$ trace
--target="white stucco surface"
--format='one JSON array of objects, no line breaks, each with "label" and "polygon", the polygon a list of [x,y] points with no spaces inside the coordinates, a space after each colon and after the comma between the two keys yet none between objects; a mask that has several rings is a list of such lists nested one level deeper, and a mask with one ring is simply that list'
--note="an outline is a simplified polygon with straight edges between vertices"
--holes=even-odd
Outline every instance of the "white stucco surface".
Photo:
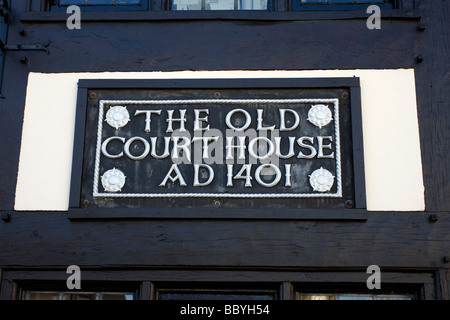
[{"label": "white stucco surface", "polygon": [[367,210],[372,211],[423,211],[425,206],[415,88],[414,72],[411,68],[397,70],[331,70],[309,71],[251,71],[159,72],[81,73],[66,73],[52,74],[30,73],[28,81],[15,203],[15,210],[41,210],[64,211],[68,209],[71,173],[77,85],[78,79],[164,79],[217,78],[269,78],[360,77],[361,84]]}]

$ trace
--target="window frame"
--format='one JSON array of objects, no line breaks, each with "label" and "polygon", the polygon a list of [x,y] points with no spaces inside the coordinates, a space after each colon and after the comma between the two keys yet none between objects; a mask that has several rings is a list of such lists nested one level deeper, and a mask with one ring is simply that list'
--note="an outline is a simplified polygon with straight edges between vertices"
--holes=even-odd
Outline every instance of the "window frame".
[{"label": "window frame", "polygon": [[11,300],[25,300],[24,297],[27,291],[32,291],[36,292],[39,291],[45,293],[49,292],[56,293],[69,293],[73,294],[96,293],[102,294],[103,293],[133,293],[133,300],[140,300],[141,288],[141,283],[137,281],[122,281],[113,279],[109,281],[103,280],[82,280],[82,285],[81,289],[69,290],[66,285],[66,281],[62,280],[56,280],[52,277],[47,276],[42,279],[38,277],[30,279],[27,276],[26,279],[17,279],[13,281],[11,296]]},{"label": "window frame", "polygon": [[[298,300],[300,293],[357,293],[378,295],[387,293],[404,294],[414,294],[417,300],[434,300],[445,299],[447,293],[441,292],[439,285],[446,280],[435,281],[440,270],[414,270],[402,268],[383,272],[381,290],[369,290],[366,286],[367,275],[363,269],[357,268],[340,268],[320,271],[316,270],[275,268],[266,271],[250,269],[235,269],[211,268],[207,269],[175,268],[168,266],[164,268],[142,268],[138,269],[122,268],[110,268],[103,270],[98,267],[91,268],[80,266],[81,272],[81,288],[78,292],[94,291],[115,292],[135,292],[134,300],[158,300],[158,291],[182,289],[187,290],[193,289],[198,290],[207,289],[228,292],[273,293],[275,300]],[[45,268],[47,269],[0,269],[0,300],[20,300],[21,293],[25,290],[56,291],[68,291],[66,281],[69,276],[64,267]]]},{"label": "window frame", "polygon": [[[81,11],[87,12],[91,11],[96,12],[128,12],[132,11],[151,12],[166,12],[170,13],[177,12],[182,12],[185,16],[187,12],[201,13],[212,12],[216,14],[223,12],[229,12],[233,13],[240,12],[272,13],[279,12],[294,13],[305,12],[310,14],[313,12],[343,12],[348,11],[352,12],[365,11],[370,4],[347,4],[335,5],[331,4],[311,5],[303,5],[296,4],[296,0],[268,0],[268,6],[267,10],[172,10],[172,0],[142,0],[142,5],[136,5],[79,5]],[[385,0],[393,3],[379,4],[373,3],[378,6],[383,10],[390,10],[413,9],[415,5],[413,0]],[[42,6],[36,6],[33,1],[33,7],[31,11],[56,12],[65,12],[68,6],[62,5],[52,4],[50,0],[42,0]],[[60,0],[54,0],[55,3]]]},{"label": "window frame", "polygon": [[[409,283],[402,284],[394,283],[387,283],[383,282],[381,285],[381,289],[376,289],[370,290],[367,288],[365,283],[327,283],[328,284],[320,283],[300,283],[294,284],[295,296],[295,300],[301,300],[302,295],[313,295],[336,296],[374,296],[372,297],[381,296],[410,296],[410,301],[424,300],[423,287],[421,284]],[[376,299],[360,299],[363,300],[378,300]]]},{"label": "window frame", "polygon": [[[208,10],[204,9],[194,10],[173,10],[173,4],[174,0],[167,0],[168,4],[167,2],[168,11],[173,12],[190,12],[194,11],[195,12],[221,12],[225,11],[234,12],[240,11],[247,12],[269,12],[274,10],[274,3],[278,0],[267,0],[267,9],[258,9],[252,10],[248,9],[244,9],[222,10]],[[235,8],[240,0],[234,0],[234,2]],[[205,1],[207,0],[200,0],[203,8]]]},{"label": "window frame", "polygon": [[[51,300],[49,299],[24,299],[28,293],[34,294],[38,293],[39,294],[52,294],[58,297],[58,299],[50,299],[53,300],[111,300],[107,299],[98,298],[107,295],[116,295],[121,296],[132,295],[133,299],[110,299],[113,300],[118,300],[116,301],[125,300],[135,300],[136,296],[135,292],[123,292],[103,290],[95,291],[84,290],[80,291],[72,291],[64,290],[60,291],[30,290],[22,289],[20,300]],[[79,295],[95,295],[95,299],[73,299],[73,296],[77,296]],[[70,299],[64,299],[64,297],[68,297]]]},{"label": "window frame", "polygon": [[[197,282],[154,282],[154,296],[155,300],[181,300],[185,298],[175,299],[163,299],[161,295],[168,294],[206,294],[230,296],[235,295],[262,295],[271,296],[272,298],[265,301],[274,301],[282,299],[281,298],[280,284],[276,283],[253,282],[247,283],[229,282],[231,283],[221,282],[205,282],[201,281]],[[218,298],[210,300],[222,300],[225,298]],[[252,300],[250,297],[243,300]]]},{"label": "window frame", "polygon": [[[338,299],[302,299],[303,292],[300,296],[300,300],[306,301],[311,300],[337,300],[341,301],[346,300],[350,300],[354,301],[359,300],[367,300],[371,301],[384,300],[415,300],[415,294],[400,294],[393,292],[395,293],[384,293],[380,294],[370,293],[304,293],[305,295],[318,296],[323,296],[336,298]],[[349,299],[340,299],[343,297],[347,297]]]},{"label": "window frame", "polygon": [[[368,15],[365,10],[346,10],[292,11],[290,0],[273,0],[270,10],[243,10],[231,11],[225,10],[213,11],[209,10],[177,11],[170,11],[168,0],[148,0],[148,10],[121,10],[122,7],[102,8],[93,11],[88,7],[81,6],[83,22],[100,22],[107,21],[111,23],[122,21],[180,21],[203,20],[246,21],[307,21],[334,20],[367,19]],[[32,2],[26,10],[17,12],[17,16],[21,23],[38,23],[42,22],[51,23],[66,23],[68,17],[65,7],[51,9],[47,0]],[[409,20],[416,21],[420,20],[422,15],[421,10],[416,7],[414,0],[396,0],[396,6],[392,9],[381,8],[381,16],[394,20]]]}]

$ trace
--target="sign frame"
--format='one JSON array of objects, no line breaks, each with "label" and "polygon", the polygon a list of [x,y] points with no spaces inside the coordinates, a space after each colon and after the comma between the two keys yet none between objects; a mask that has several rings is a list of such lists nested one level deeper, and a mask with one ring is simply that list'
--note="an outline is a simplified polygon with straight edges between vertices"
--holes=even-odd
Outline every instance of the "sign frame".
[{"label": "sign frame", "polygon": [[[105,79],[101,80],[79,79],[78,88],[71,184],[69,206],[69,218],[192,218],[221,218],[244,219],[340,219],[361,220],[366,218],[366,205],[362,127],[361,98],[359,78],[290,78],[250,79]],[[82,202],[81,195],[83,164],[83,158],[85,146],[86,115],[89,98],[95,98],[95,90],[108,89],[132,89],[212,89],[216,90],[227,89],[297,89],[313,88],[317,89],[344,88],[348,89],[348,95],[344,99],[349,99],[351,116],[351,132],[352,138],[354,199],[346,202],[344,210],[338,209],[300,209],[296,208],[279,210],[266,208],[252,209],[234,209],[222,208],[220,204],[220,194],[213,198],[213,205],[209,208],[155,208],[107,208],[89,207],[89,203]]]}]

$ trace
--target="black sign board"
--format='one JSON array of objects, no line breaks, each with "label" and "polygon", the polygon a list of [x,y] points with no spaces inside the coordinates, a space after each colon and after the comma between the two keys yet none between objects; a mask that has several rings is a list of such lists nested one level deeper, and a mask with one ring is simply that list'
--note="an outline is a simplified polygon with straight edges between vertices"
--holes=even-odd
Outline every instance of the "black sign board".
[{"label": "black sign board", "polygon": [[[255,209],[270,208],[340,208],[365,206],[363,180],[362,143],[358,79],[297,79],[271,80],[251,79],[245,80],[113,81],[81,81],[78,105],[76,145],[83,145],[82,158],[75,149],[71,204],[93,208],[193,208],[218,207],[234,209],[251,208]],[[81,173],[76,168],[77,161],[82,162]]]}]

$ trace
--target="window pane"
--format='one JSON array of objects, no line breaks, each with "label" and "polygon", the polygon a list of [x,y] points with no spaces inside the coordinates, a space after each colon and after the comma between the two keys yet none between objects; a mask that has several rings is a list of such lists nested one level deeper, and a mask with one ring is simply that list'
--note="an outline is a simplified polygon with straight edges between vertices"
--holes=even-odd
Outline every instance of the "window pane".
[{"label": "window pane", "polygon": [[64,293],[62,299],[63,300],[99,300],[101,299],[97,299],[97,295],[92,293],[78,293],[74,294],[70,293]]},{"label": "window pane", "polygon": [[374,298],[374,300],[413,300],[413,297],[410,295],[376,295]]},{"label": "window pane", "polygon": [[172,5],[172,10],[236,10],[268,10],[268,0],[173,0]]},{"label": "window pane", "polygon": [[343,10],[364,9],[371,5],[377,5],[383,8],[392,8],[394,1],[392,0],[292,0],[293,11],[304,10]]},{"label": "window pane", "polygon": [[102,296],[101,300],[134,300],[134,298],[133,294],[129,293],[103,293]]},{"label": "window pane", "polygon": [[377,295],[365,294],[300,294],[300,300],[411,300],[413,299],[412,295],[404,294],[401,295],[395,294]]},{"label": "window pane", "polygon": [[42,292],[28,291],[27,293],[26,291],[23,297],[23,300],[60,300],[59,294],[56,292]]},{"label": "window pane", "polygon": [[300,296],[300,300],[335,300],[335,297],[331,295],[327,295],[313,294],[303,294]]},{"label": "window pane", "polygon": [[388,1],[384,0],[337,0],[299,0],[304,4],[382,4]]},{"label": "window pane", "polygon": [[61,6],[77,5],[85,6],[83,5],[94,6],[105,6],[126,5],[139,5],[141,4],[141,0],[59,0],[59,2]]},{"label": "window pane", "polygon": [[337,298],[337,300],[375,300],[373,296],[367,295],[368,296],[362,295],[338,295]]},{"label": "window pane", "polygon": [[134,293],[118,292],[55,292],[33,291],[24,291],[22,300],[134,300]]}]

